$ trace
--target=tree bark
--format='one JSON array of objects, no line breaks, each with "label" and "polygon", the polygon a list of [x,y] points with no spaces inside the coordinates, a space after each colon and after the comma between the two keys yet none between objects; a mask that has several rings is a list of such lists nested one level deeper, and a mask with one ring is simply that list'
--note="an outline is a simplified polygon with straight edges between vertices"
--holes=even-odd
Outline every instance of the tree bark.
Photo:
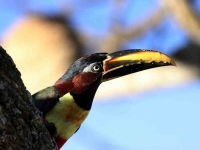
[{"label": "tree bark", "polygon": [[42,114],[36,109],[32,101],[32,98],[30,94],[26,89],[21,79],[21,74],[17,69],[11,57],[7,55],[6,51],[0,46],[0,150],[57,150],[57,147],[55,143],[51,138],[45,126],[41,117]]}]

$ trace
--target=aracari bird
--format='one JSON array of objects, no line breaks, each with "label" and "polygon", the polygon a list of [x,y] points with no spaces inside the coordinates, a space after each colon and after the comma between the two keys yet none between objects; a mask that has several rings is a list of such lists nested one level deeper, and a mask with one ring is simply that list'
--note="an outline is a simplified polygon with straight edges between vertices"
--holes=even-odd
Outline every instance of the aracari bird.
[{"label": "aracari bird", "polygon": [[[79,59],[73,63],[62,77],[52,86],[50,86],[36,93],[32,96],[36,107],[43,113],[43,120],[54,123],[57,130],[56,131],[57,135],[55,136],[55,140],[59,149],[63,146],[63,145],[79,128],[88,115],[90,111],[92,105],[93,99],[98,88],[101,83],[109,80],[140,71],[147,69],[163,66],[173,65],[176,66],[175,62],[171,58],[164,54],[156,51],[150,50],[144,50],[135,49],[131,50],[118,51],[110,54],[106,53],[97,53],[84,56]],[[56,132],[52,130],[51,132]]]}]

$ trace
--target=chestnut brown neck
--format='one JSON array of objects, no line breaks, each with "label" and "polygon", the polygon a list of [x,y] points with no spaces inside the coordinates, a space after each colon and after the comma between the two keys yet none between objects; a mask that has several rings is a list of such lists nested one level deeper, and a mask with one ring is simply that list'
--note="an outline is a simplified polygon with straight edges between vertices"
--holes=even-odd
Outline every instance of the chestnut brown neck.
[{"label": "chestnut brown neck", "polygon": [[90,110],[92,105],[93,99],[98,88],[101,82],[100,83],[101,78],[101,74],[94,73],[88,72],[82,72],[70,80],[69,81],[59,80],[54,85],[61,97],[67,93],[70,93],[73,97],[78,106],[86,110]]}]

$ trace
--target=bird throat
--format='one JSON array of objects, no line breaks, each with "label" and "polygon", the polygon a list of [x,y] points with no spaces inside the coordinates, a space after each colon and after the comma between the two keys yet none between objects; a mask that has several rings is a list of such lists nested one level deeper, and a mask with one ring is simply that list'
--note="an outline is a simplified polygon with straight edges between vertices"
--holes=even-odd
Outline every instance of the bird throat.
[{"label": "bird throat", "polygon": [[101,83],[100,81],[101,79],[101,74],[97,74],[89,72],[84,72],[86,73],[81,73],[76,76],[72,79],[73,86],[73,90],[69,93],[73,96],[74,100],[77,104],[79,106],[83,109],[86,110],[90,110],[92,105],[93,99],[98,88]]},{"label": "bird throat", "polygon": [[69,93],[73,96],[75,102],[76,102],[78,106],[85,110],[90,110],[92,106],[93,100],[96,92],[100,84],[95,84],[95,86],[93,86],[87,89],[87,90],[80,94],[75,93],[71,92],[73,93]]},{"label": "bird throat", "polygon": [[94,73],[88,72],[83,72],[79,74],[75,76],[75,77],[68,81],[62,80],[58,80],[54,85],[60,95],[65,95],[68,91],[73,98],[76,104],[81,108],[85,110],[90,110],[92,105],[93,99],[98,88],[101,83],[101,74]]}]

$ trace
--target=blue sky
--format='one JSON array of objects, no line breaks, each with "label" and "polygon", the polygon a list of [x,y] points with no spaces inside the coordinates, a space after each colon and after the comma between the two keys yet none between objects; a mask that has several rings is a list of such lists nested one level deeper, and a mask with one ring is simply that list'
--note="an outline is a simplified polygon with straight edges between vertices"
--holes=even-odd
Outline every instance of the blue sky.
[{"label": "blue sky", "polygon": [[200,124],[199,120],[200,104],[198,93],[200,92],[200,80],[197,80],[189,84],[184,84],[170,88],[164,88],[148,92],[144,94],[135,96],[119,97],[119,101],[99,102],[94,103],[93,107],[89,116],[83,124],[80,129],[68,142],[62,149],[83,150],[93,149],[98,150],[119,150],[123,149],[132,150],[188,150],[196,150],[200,149],[200,132],[199,128]]},{"label": "blue sky", "polygon": [[[62,149],[79,150],[120,150],[124,149],[133,150],[200,150],[200,121],[199,123],[200,105],[199,97],[200,89],[200,80],[196,80],[190,83],[178,85],[175,87],[158,89],[144,94],[139,94],[135,96],[131,95],[127,95],[127,97],[119,97],[118,100],[107,102],[95,102],[89,116],[83,124],[80,129],[68,142]],[[48,0],[38,1],[34,0],[22,1],[21,4],[9,0],[3,2],[0,6],[1,11],[0,16],[1,21],[0,28],[0,38],[7,27],[13,23],[18,17],[25,15],[27,11],[32,10],[50,15],[59,13],[64,7],[68,8],[73,7],[73,14],[70,18],[72,24],[79,32],[88,32],[98,36],[106,34],[109,29],[109,24],[111,19],[117,19],[118,15],[124,26],[139,22],[141,19],[145,18],[147,14],[157,9],[159,5],[154,1],[127,0],[126,8],[120,15],[113,11],[112,1],[97,1],[93,4],[91,0],[72,0],[62,1]],[[137,48],[156,49],[170,55],[178,48],[183,47],[187,44],[189,39],[184,31],[173,24],[171,19],[166,19],[159,27],[150,31],[143,36],[132,42],[131,41],[123,46],[124,49]],[[199,10],[200,2],[196,1],[195,9]]]},{"label": "blue sky", "polygon": [[[42,14],[52,15],[60,13],[62,11],[59,9],[65,9],[71,6],[73,11],[72,16],[70,16],[70,20],[74,28],[81,32],[87,32],[93,34],[97,36],[106,34],[108,32],[109,28],[110,21],[113,19],[118,19],[126,26],[137,24],[140,20],[145,18],[148,14],[154,11],[158,8],[158,4],[155,0],[151,1],[141,1],[137,0],[133,1],[127,0],[127,4],[124,6],[125,8],[120,15],[114,10],[112,1],[95,1],[97,2],[92,4],[90,0],[84,0],[82,1],[78,0],[74,1],[70,0],[65,1],[61,0],[57,1],[52,0],[48,1],[46,0],[38,2],[34,0],[30,0],[25,2],[22,6],[16,2],[10,1],[5,2],[0,6],[1,10],[0,18],[5,21],[1,22],[0,31],[0,37],[2,32],[19,17],[25,15],[29,11],[41,12]],[[187,43],[188,39],[185,32],[172,23],[170,19],[166,19],[159,27],[152,30],[148,32],[144,36],[133,42],[129,42],[123,46],[124,49],[139,48],[156,49],[165,53],[170,54],[174,52],[177,48],[182,47]]]}]

